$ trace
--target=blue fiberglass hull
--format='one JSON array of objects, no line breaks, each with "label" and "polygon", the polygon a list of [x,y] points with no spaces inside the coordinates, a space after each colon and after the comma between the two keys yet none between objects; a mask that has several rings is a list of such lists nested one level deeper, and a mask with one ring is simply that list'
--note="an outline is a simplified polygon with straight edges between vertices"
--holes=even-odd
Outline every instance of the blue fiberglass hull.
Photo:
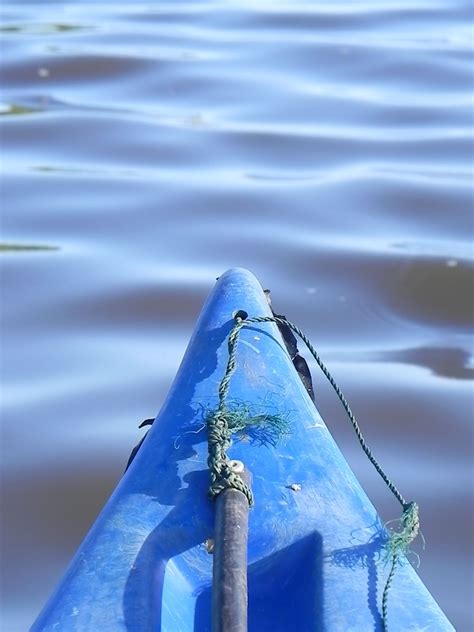
[{"label": "blue fiberglass hull", "polygon": [[[247,271],[238,268],[223,274],[205,305],[171,391],[138,454],[94,524],[59,585],[31,630],[35,631],[63,631],[204,632],[210,630],[212,562],[204,543],[213,533],[213,506],[208,497],[207,443],[202,411],[216,407],[218,386],[227,362],[227,337],[233,324],[232,313],[242,308],[251,316],[270,315],[266,299],[256,279]],[[255,504],[249,515],[249,630],[253,632],[381,631],[380,599],[388,569],[379,558],[382,526],[376,512],[340,452],[299,379],[274,323],[243,328],[237,353],[238,367],[231,384],[230,398],[252,405],[255,411],[284,411],[291,419],[291,434],[275,448],[255,445],[247,441],[235,442],[229,456],[243,461],[252,473]],[[408,562],[398,568],[389,599],[390,631],[454,630]],[[302,486],[298,492],[289,488],[292,483]]]}]

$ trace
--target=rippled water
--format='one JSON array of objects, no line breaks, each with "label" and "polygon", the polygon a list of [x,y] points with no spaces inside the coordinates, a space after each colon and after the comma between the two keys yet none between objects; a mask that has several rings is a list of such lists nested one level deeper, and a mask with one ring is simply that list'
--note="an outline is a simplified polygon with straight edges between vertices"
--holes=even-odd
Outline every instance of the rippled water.
[{"label": "rippled water", "polygon": [[[6,1],[3,6],[2,122],[3,162],[1,263],[3,288],[2,582],[4,631],[24,630],[31,623],[122,471],[130,449],[140,436],[136,423],[156,413],[174,375],[202,303],[217,276],[231,265],[250,268],[272,292],[275,307],[306,329],[348,395],[373,449],[407,496],[420,503],[426,546],[419,574],[459,630],[472,630],[470,549],[472,545],[472,342],[470,338],[472,250],[472,90],[470,3],[450,0],[362,2],[171,2],[125,3],[73,1],[67,3]],[[387,521],[399,513],[361,454],[332,393],[318,380],[318,405],[360,479]]]}]

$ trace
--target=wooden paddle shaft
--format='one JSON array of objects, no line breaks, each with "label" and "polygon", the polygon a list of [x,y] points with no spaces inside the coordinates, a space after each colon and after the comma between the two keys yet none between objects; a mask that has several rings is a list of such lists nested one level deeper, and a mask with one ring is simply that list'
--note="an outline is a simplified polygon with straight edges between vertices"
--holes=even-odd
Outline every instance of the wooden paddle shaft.
[{"label": "wooden paddle shaft", "polygon": [[[247,632],[248,593],[247,588],[247,555],[249,503],[246,497],[242,492],[232,488],[224,490],[217,496],[216,502],[213,567],[212,612],[212,632]],[[233,470],[248,484],[250,484],[250,475],[241,462],[237,461],[232,461]]]}]

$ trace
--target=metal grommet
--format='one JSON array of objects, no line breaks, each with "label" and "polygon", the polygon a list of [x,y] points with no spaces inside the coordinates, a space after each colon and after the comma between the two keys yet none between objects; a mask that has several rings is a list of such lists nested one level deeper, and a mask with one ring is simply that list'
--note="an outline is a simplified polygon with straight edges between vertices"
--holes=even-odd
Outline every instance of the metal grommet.
[{"label": "metal grommet", "polygon": [[229,467],[232,472],[238,474],[242,473],[244,470],[244,463],[238,460],[232,460],[230,461],[229,462]]},{"label": "metal grommet", "polygon": [[232,315],[233,319],[237,321],[242,320],[246,320],[244,319],[248,318],[248,313],[244,310],[235,310]]}]

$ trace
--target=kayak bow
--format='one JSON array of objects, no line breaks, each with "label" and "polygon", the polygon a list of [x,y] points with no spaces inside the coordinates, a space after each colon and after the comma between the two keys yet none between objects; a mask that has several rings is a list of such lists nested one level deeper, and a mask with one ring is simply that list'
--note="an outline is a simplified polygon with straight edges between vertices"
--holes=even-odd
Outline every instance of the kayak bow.
[{"label": "kayak bow", "polygon": [[[212,583],[212,557],[207,550],[214,536],[214,505],[208,494],[206,414],[218,407],[218,389],[226,368],[228,354],[227,341],[236,311],[243,310],[251,316],[272,316],[266,297],[254,276],[244,269],[232,269],[220,277],[201,314],[171,390],[145,441],[87,536],[48,603],[32,627],[33,632],[57,631],[202,632],[211,631]],[[230,400],[258,413],[284,414],[290,421],[289,433],[283,440],[263,442],[249,434],[236,440],[230,450],[231,459],[242,461],[251,473],[255,505],[249,512],[248,551],[248,629],[254,632],[319,632],[374,631],[383,629],[380,598],[390,567],[384,561],[385,528],[326,427],[296,371],[275,323],[260,323],[241,329],[237,365],[230,388]],[[390,631],[454,630],[411,566],[407,561],[399,565],[390,590]]]}]

